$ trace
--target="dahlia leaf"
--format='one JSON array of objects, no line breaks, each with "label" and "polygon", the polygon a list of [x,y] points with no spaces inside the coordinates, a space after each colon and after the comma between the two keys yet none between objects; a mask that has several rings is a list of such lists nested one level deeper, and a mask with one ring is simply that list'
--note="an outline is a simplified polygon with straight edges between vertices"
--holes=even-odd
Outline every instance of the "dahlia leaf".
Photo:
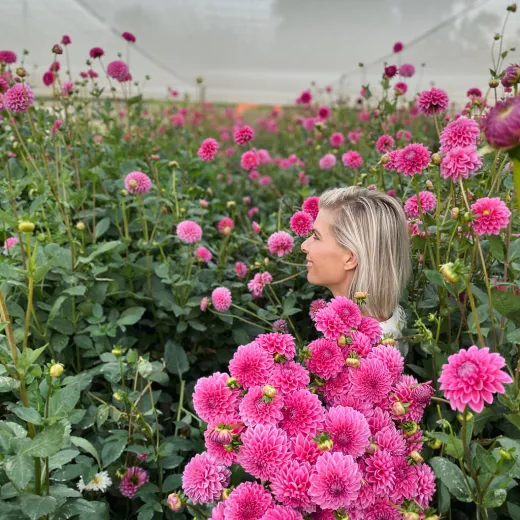
[{"label": "dahlia leaf", "polygon": [[434,470],[436,475],[446,486],[449,490],[451,494],[461,501],[468,502],[472,502],[471,494],[465,482],[463,474],[459,467],[447,459],[440,457],[435,457],[430,460],[430,464]]}]

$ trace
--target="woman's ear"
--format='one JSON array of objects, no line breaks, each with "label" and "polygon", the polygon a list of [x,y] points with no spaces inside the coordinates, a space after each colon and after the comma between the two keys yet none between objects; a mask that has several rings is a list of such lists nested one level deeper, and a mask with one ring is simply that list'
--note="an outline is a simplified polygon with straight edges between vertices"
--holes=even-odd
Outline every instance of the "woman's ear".
[{"label": "woman's ear", "polygon": [[350,251],[349,250],[345,256],[344,263],[344,271],[348,271],[352,270],[357,267],[358,263],[356,258],[353,252]]}]

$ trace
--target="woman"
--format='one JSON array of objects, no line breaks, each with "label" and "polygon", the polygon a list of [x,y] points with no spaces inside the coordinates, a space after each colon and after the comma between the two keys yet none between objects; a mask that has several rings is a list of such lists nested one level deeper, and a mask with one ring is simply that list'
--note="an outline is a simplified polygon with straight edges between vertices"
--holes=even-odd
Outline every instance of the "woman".
[{"label": "woman", "polygon": [[[312,235],[302,244],[301,249],[306,254],[309,283],[327,287],[335,297],[342,295],[352,299],[356,292],[368,292],[367,303],[360,308],[363,314],[378,319],[384,335],[390,335],[396,339],[402,336],[402,330],[407,322],[404,311],[399,305],[400,296],[411,274],[408,225],[403,209],[397,200],[381,192],[355,187],[327,190],[319,199],[319,212],[315,221]],[[400,351],[407,350],[406,344],[401,344]]]}]

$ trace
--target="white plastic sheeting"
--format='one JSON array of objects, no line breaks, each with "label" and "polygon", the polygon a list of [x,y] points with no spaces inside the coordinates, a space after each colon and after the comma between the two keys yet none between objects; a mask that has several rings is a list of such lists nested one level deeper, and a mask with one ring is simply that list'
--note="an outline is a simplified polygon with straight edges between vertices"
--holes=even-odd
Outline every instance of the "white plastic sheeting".
[{"label": "white plastic sheeting", "polygon": [[[419,73],[408,82],[412,92],[435,85],[448,91],[452,99],[461,101],[468,87],[486,88],[489,77],[493,33],[501,31],[509,0],[99,0],[0,0],[0,48],[14,50],[20,56],[24,47],[31,51],[25,62],[38,93],[46,92],[40,78],[52,61],[51,47],[65,34],[71,35],[72,43],[69,47],[73,76],[88,68],[85,64],[90,47],[99,46],[105,49],[105,64],[121,52],[125,60],[127,44],[120,36],[122,30],[136,34],[137,42],[130,50],[130,67],[134,79],[142,82],[147,73],[152,77],[146,84],[145,96],[164,97],[168,87],[193,95],[196,76],[203,76],[208,100],[262,103],[290,103],[313,81],[320,86],[331,85],[346,95],[355,96],[363,82],[378,83],[384,63],[413,63]],[[511,15],[503,49],[518,45],[520,37],[520,13]],[[391,53],[395,41],[404,42],[405,50],[397,56]],[[519,59],[518,51],[507,58],[506,63]],[[359,61],[365,63],[364,73],[358,66]],[[66,67],[65,56],[60,56],[64,70]]]}]

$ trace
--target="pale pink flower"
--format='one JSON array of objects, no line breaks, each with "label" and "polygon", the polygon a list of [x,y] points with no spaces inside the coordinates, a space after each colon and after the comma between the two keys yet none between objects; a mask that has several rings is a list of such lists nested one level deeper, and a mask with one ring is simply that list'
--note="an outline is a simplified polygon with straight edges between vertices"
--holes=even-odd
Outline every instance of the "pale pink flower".
[{"label": "pale pink flower", "polygon": [[213,306],[216,310],[220,312],[224,312],[228,310],[232,303],[232,298],[231,293],[229,289],[225,287],[219,287],[214,289],[211,296]]},{"label": "pale pink flower", "polygon": [[450,149],[443,158],[441,163],[440,170],[441,176],[446,179],[450,179],[454,182],[458,182],[462,177],[466,179],[475,174],[482,165],[482,160],[478,153],[475,145],[469,145],[471,146],[461,147],[458,146]]},{"label": "pale pink flower", "polygon": [[151,188],[152,183],[150,178],[144,173],[139,171],[133,171],[126,176],[124,183],[126,188],[130,193],[137,194],[143,194],[149,192]]},{"label": "pale pink flower", "polygon": [[234,270],[236,274],[239,279],[243,279],[247,275],[248,269],[247,265],[244,262],[238,261],[235,263],[235,267]]},{"label": "pale pink flower", "polygon": [[8,111],[14,113],[25,113],[30,106],[34,104],[34,93],[29,85],[22,83],[17,83],[10,88],[3,94],[2,99],[3,103]]},{"label": "pale pink flower", "polygon": [[203,233],[202,229],[198,223],[189,220],[178,223],[176,231],[177,235],[182,242],[189,244],[195,243],[200,241]]},{"label": "pale pink flower", "polygon": [[17,237],[10,237],[6,239],[4,243],[4,249],[6,249],[7,250],[12,248],[15,244],[19,242],[19,238]]},{"label": "pale pink flower", "polygon": [[229,235],[233,229],[234,229],[235,225],[234,221],[229,217],[223,217],[218,223],[217,228],[220,233],[224,235]]},{"label": "pale pink flower", "polygon": [[291,252],[294,246],[294,240],[291,235],[284,231],[280,231],[272,234],[268,239],[268,250],[270,254],[277,255],[278,257],[282,257]]}]

